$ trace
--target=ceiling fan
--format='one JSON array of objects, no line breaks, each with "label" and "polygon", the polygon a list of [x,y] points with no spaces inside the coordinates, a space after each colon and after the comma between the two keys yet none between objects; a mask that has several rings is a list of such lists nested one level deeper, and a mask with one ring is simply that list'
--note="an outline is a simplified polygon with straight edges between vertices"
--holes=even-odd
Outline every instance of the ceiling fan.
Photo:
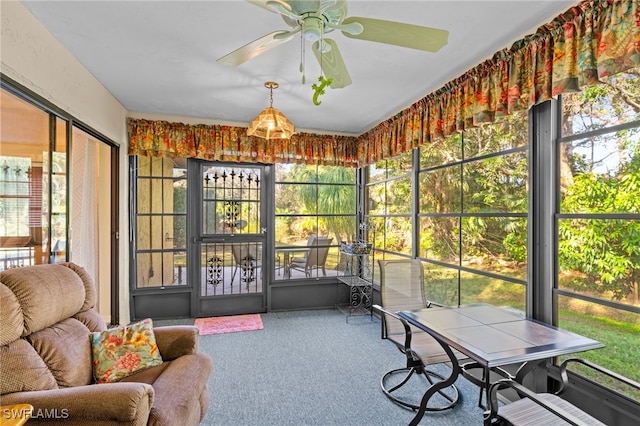
[{"label": "ceiling fan", "polygon": [[345,0],[246,0],[272,12],[280,14],[291,29],[275,31],[253,41],[218,59],[218,63],[229,66],[237,66],[291,40],[297,33],[301,33],[302,39],[312,42],[312,49],[325,76],[331,80],[330,87],[334,89],[346,87],[351,84],[351,79],[336,42],[324,35],[338,29],[347,37],[357,39],[406,47],[435,53],[447,44],[448,31],[444,30],[386,20],[361,17],[347,17],[347,4]]}]

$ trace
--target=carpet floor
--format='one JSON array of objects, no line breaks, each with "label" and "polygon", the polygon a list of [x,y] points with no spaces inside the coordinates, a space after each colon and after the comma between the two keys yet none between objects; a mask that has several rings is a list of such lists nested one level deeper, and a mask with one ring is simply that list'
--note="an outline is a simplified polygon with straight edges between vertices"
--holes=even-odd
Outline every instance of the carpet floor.
[{"label": "carpet floor", "polygon": [[[200,350],[209,354],[214,362],[214,370],[208,382],[210,394],[209,407],[201,425],[222,426],[350,425],[355,426],[386,425],[408,425],[415,413],[392,402],[380,390],[380,379],[385,372],[406,365],[406,359],[391,343],[380,339],[380,320],[368,316],[351,317],[347,323],[343,314],[336,310],[315,310],[311,311],[281,312],[261,314],[264,329],[251,332],[204,335],[199,338]],[[441,412],[428,412],[419,424],[451,426],[482,425],[482,409],[477,406],[478,388],[460,377],[456,382],[461,394],[460,402],[452,409]],[[418,401],[424,392],[425,384],[420,377],[406,395]],[[449,368],[441,363],[433,368],[446,374]],[[158,326],[172,322],[153,321]],[[188,319],[174,323],[189,323]]]}]

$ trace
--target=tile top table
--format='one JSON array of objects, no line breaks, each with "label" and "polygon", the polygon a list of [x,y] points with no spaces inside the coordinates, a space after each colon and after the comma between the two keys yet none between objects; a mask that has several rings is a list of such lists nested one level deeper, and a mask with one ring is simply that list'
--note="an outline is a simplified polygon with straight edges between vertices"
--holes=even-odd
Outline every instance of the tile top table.
[{"label": "tile top table", "polygon": [[525,318],[523,314],[507,308],[502,308],[487,304],[475,304],[456,307],[434,307],[411,311],[402,311],[397,314],[410,324],[431,335],[439,342],[450,356],[453,368],[452,376],[428,389],[423,398],[420,409],[411,424],[416,425],[424,414],[429,398],[448,382],[453,383],[462,370],[450,349],[454,349],[464,354],[485,370],[483,375],[486,380],[485,389],[488,389],[489,369],[507,365],[547,359],[557,356],[600,348],[605,345],[597,341],[532,319]]}]

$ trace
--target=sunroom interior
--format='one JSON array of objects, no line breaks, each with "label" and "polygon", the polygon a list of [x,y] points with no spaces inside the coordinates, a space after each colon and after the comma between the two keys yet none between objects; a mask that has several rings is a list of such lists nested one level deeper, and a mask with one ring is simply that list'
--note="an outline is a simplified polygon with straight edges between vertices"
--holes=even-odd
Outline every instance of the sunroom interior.
[{"label": "sunroom interior", "polygon": [[[290,139],[275,140],[246,135],[248,123],[268,99],[261,73],[248,76],[245,66],[219,72],[241,74],[232,83],[258,86],[230,96],[250,100],[235,103],[224,97],[208,100],[225,106],[210,115],[199,105],[171,111],[157,104],[185,95],[168,90],[181,84],[166,80],[167,92],[149,94],[149,103],[135,101],[137,80],[113,86],[119,75],[103,75],[94,68],[108,65],[81,55],[82,26],[68,30],[74,4],[56,11],[40,2],[2,2],[2,146],[0,153],[2,270],[32,264],[72,261],[86,267],[99,288],[99,312],[113,326],[144,318],[171,319],[342,307],[349,316],[353,286],[345,285],[345,277],[356,276],[372,285],[371,303],[380,303],[378,260],[416,258],[424,265],[424,291],[431,301],[451,306],[485,303],[517,309],[534,319],[599,340],[605,347],[579,356],[638,382],[640,363],[637,353],[640,331],[640,184],[640,7],[635,0],[541,2],[539,20],[510,40],[495,40],[494,49],[442,73],[421,92],[380,102],[397,86],[383,80],[363,90],[374,93],[376,111],[387,111],[373,123],[368,105],[354,116],[354,106],[332,108],[332,96],[358,97],[346,87],[321,94],[322,105],[313,105],[309,83],[290,88],[281,83],[271,100],[299,128]],[[633,388],[597,385],[598,378],[577,369],[573,377],[580,385],[565,397],[585,407],[606,399],[611,403],[597,413],[605,424],[627,424],[640,419],[639,394]],[[272,18],[254,31],[273,28],[273,16],[250,2],[216,2],[239,13],[247,10]],[[545,377],[557,377],[561,357],[530,379],[534,387],[545,388]],[[245,36],[229,37],[216,52],[225,53],[242,45]],[[356,78],[365,78],[354,65],[352,88],[362,94]],[[288,65],[297,71],[302,56],[297,49]],[[305,66],[310,81],[314,71],[311,55]],[[436,61],[425,69],[447,68]],[[374,13],[376,5],[367,5],[363,13]]]}]

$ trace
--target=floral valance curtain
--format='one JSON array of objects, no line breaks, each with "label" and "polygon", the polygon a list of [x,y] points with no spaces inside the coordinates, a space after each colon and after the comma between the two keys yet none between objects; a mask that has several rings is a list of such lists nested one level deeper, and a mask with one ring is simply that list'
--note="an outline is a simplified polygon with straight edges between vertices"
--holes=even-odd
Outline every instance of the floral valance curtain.
[{"label": "floral valance curtain", "polygon": [[496,53],[493,57],[431,94],[359,137],[359,157],[363,163],[370,164],[382,159],[391,157],[463,130],[485,123],[490,123],[502,116],[526,109],[562,93],[579,91],[581,87],[597,83],[600,79],[640,65],[640,7],[638,0],[591,0],[582,2],[540,29],[536,33],[516,42],[512,47]]},{"label": "floral valance curtain", "polygon": [[194,125],[129,118],[128,123],[129,147],[129,155],[140,155],[175,158],[196,158],[215,161],[258,163],[299,163],[358,167],[355,137],[301,133],[294,134],[291,139],[277,140],[268,140],[246,135],[247,128],[218,125]]},{"label": "floral valance curtain", "polygon": [[460,131],[485,123],[489,123],[502,116],[526,109],[562,93],[578,91],[584,86],[598,83],[600,79],[640,65],[640,7],[637,0],[587,0],[572,8],[533,34],[517,42],[510,48],[498,52],[491,58],[357,138],[296,133],[290,140],[267,140],[246,136],[246,128],[214,125],[189,125],[163,121],[129,120],[129,154],[167,157],[196,158],[225,161],[272,163],[282,162],[349,166],[358,167],[397,155]]}]

